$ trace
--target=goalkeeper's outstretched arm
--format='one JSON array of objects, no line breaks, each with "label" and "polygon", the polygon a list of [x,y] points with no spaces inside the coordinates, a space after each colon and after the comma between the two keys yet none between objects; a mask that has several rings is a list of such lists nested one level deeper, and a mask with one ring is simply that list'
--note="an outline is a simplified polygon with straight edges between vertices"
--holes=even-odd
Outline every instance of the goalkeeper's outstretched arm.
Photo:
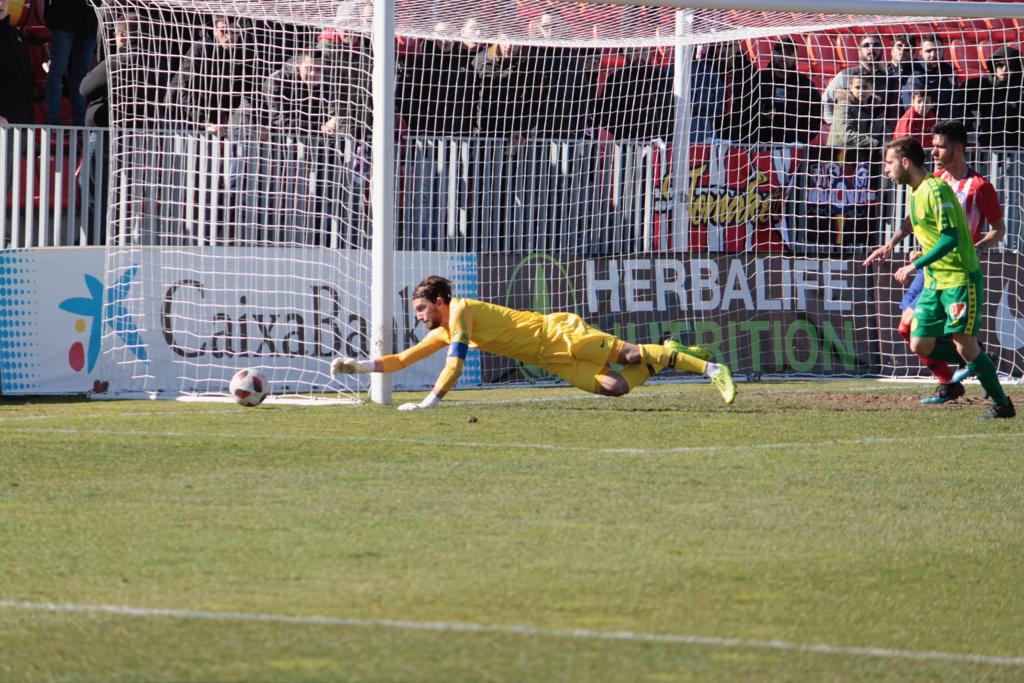
[{"label": "goalkeeper's outstretched arm", "polygon": [[[446,342],[438,335],[430,334],[422,341],[398,354],[391,354],[371,359],[358,359],[350,357],[339,357],[332,360],[331,373],[335,375],[377,372],[388,373],[403,369],[431,355],[445,346]],[[449,355],[444,369],[438,379],[432,392],[420,403],[407,403],[400,406],[399,410],[409,410],[434,407],[440,400],[455,384],[461,372],[465,354],[452,351]],[[453,350],[458,344],[452,344]]]}]

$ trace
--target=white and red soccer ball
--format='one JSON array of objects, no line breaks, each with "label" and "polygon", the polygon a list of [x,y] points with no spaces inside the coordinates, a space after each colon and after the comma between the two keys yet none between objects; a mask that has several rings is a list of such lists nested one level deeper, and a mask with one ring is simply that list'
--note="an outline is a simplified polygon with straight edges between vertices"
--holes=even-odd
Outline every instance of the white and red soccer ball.
[{"label": "white and red soccer ball", "polygon": [[260,405],[269,393],[269,386],[264,377],[254,370],[250,369],[241,369],[232,378],[229,385],[229,391],[233,399],[240,405],[247,407],[254,407]]}]

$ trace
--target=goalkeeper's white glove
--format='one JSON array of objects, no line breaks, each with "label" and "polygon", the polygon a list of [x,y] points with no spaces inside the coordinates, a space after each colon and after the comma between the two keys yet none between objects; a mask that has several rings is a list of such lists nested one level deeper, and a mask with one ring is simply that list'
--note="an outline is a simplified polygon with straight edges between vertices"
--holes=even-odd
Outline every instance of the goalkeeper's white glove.
[{"label": "goalkeeper's white glove", "polygon": [[332,361],[330,370],[332,375],[344,374],[365,373],[372,372],[374,367],[374,362],[371,360],[360,360],[349,357],[338,357]]},{"label": "goalkeeper's white glove", "polygon": [[434,393],[430,393],[420,402],[411,402],[402,404],[398,408],[399,411],[410,411],[433,408],[441,401]]}]

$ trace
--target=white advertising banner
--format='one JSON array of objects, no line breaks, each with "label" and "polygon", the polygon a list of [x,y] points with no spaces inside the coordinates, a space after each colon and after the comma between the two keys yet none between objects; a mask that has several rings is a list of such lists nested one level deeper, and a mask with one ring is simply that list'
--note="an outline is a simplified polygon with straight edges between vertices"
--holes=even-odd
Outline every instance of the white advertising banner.
[{"label": "white advertising banner", "polygon": [[[370,315],[369,252],[310,249],[261,249],[256,265],[252,249],[221,248],[177,249],[171,258],[155,249],[140,250],[135,261],[105,275],[105,248],[81,248],[0,251],[0,390],[9,395],[82,393],[116,388],[125,381],[141,390],[172,394],[181,391],[223,391],[230,376],[239,368],[259,368],[275,391],[336,390],[340,384],[328,375],[329,362],[337,355],[366,356]],[[399,251],[396,255],[395,350],[406,348],[426,335],[425,328],[416,325],[409,298],[416,284],[427,274],[451,277],[458,295],[477,297],[477,269],[474,255]],[[395,375],[396,389],[417,389],[431,386],[444,365],[444,353],[440,353]],[[459,386],[480,385],[480,353],[472,351]],[[348,389],[366,388],[367,377],[341,378]]]}]

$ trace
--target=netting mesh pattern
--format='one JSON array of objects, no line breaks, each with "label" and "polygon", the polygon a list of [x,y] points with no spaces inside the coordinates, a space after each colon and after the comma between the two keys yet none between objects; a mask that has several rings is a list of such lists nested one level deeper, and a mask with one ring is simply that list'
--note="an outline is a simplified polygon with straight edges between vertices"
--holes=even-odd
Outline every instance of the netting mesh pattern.
[{"label": "netting mesh pattern", "polygon": [[[630,341],[659,342],[667,336],[708,347],[745,376],[923,375],[896,329],[904,290],[891,276],[915,245],[909,238],[883,267],[863,267],[864,258],[898,229],[907,211],[907,193],[884,176],[882,144],[892,136],[914,136],[932,152],[931,126],[941,118],[967,122],[967,161],[997,197],[1005,234],[983,250],[989,294],[981,336],[1005,375],[1020,375],[1024,342],[1020,261],[1024,166],[1021,150],[1021,27],[1014,21],[780,14],[706,10],[688,11],[532,2],[416,5],[398,2],[396,19],[395,120],[395,349],[423,337],[409,313],[409,296],[418,279],[433,272],[453,277],[459,294],[541,312],[569,310]],[[110,283],[130,272],[141,283],[122,304],[170,347],[176,387],[217,387],[240,364],[263,363],[281,388],[336,387],[325,368],[334,353],[366,354],[372,222],[368,198],[372,156],[371,5],[364,3],[157,3],[119,0],[103,6],[110,58],[113,135],[108,272]],[[470,384],[543,379],[536,369],[488,356],[472,358]],[[109,357],[147,383],[162,383],[150,352],[146,363],[112,326]],[[960,194],[980,238],[998,221],[970,184]],[[129,13],[137,35],[118,48],[115,27]],[[407,386],[430,384],[433,366],[399,380]]]},{"label": "netting mesh pattern", "polygon": [[[459,0],[439,0],[428,3],[397,0],[395,4],[395,31],[398,36],[462,40],[530,42],[541,44],[655,44],[671,36],[677,42],[692,43],[861,26],[897,25],[932,20],[921,17],[875,16],[712,9],[685,9],[682,22],[676,9],[530,0],[485,0],[469,4]],[[145,3],[145,8],[194,13],[208,16],[225,15],[259,21],[274,21],[323,28],[369,31],[373,16],[372,3],[368,0],[344,0],[340,2],[321,2],[305,0],[284,3],[268,0],[263,2],[176,0],[159,0]]]}]

